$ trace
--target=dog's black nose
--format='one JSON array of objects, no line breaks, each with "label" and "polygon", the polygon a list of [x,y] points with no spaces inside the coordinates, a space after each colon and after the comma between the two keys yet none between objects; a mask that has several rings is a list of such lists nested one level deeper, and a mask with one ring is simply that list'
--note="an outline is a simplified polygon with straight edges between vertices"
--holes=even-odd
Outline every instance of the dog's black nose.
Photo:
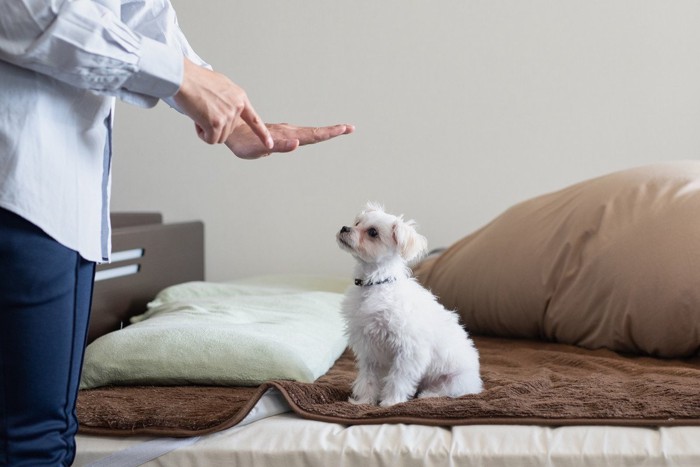
[{"label": "dog's black nose", "polygon": [[350,232],[348,231],[352,230],[349,228],[351,227],[343,226],[340,231],[340,233]]}]

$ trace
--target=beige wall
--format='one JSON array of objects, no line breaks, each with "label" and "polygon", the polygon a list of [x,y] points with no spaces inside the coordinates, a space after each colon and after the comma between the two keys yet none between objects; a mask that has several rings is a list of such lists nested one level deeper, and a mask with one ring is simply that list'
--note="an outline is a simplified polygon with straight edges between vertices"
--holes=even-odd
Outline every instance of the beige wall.
[{"label": "beige wall", "polygon": [[289,1],[173,0],[183,29],[200,55],[246,89],[257,110],[267,120],[313,125],[348,121],[357,125],[357,134],[296,152],[257,161],[240,161],[221,147],[207,146],[196,138],[190,121],[163,105],[147,111],[123,105],[118,107],[114,163],[113,206],[115,210],[162,210],[167,221],[201,219],[207,224],[207,274],[209,280],[224,280],[252,274],[300,272],[348,275],[353,261],[335,245],[334,234],[368,200],[382,201],[389,209],[416,219],[432,247],[448,245],[522,199],[609,171],[651,162],[700,156],[700,1],[501,1],[317,0]]}]

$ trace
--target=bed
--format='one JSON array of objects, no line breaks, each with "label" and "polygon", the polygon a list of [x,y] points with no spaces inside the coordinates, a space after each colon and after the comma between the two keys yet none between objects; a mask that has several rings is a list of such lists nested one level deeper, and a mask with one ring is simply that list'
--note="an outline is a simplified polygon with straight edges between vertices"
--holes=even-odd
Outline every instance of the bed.
[{"label": "bed", "polygon": [[[599,304],[613,302],[624,287],[609,287],[606,301],[597,296],[588,305],[561,252],[569,255],[577,242],[567,238],[563,249],[541,268],[567,276],[567,288],[547,296],[547,316],[531,316],[536,328],[528,320],[524,304],[537,298],[532,283],[490,291],[498,297],[518,295],[509,306],[522,323],[516,330],[509,315],[463,316],[480,350],[488,396],[435,406],[416,401],[391,412],[345,404],[353,374],[352,355],[342,351],[325,372],[322,363],[311,376],[273,378],[265,383],[229,388],[198,379],[190,385],[150,385],[137,381],[80,390],[78,413],[81,421],[75,465],[201,466],[206,465],[305,466],[445,465],[670,466],[700,465],[700,361],[696,350],[682,339],[685,334],[697,337],[688,295],[677,291],[684,281],[674,274],[674,296],[683,296],[681,313],[674,320],[690,319],[692,324],[675,327],[671,345],[658,339],[659,332],[646,333],[630,324],[628,309],[623,320],[625,339],[618,332],[607,336],[598,325],[586,330],[586,319],[570,330],[556,305],[569,296],[605,315],[593,321],[603,322],[611,312]],[[99,337],[117,335],[165,290],[185,284],[204,284],[204,226],[199,221],[164,225],[160,214],[122,214],[114,216],[114,263],[98,267],[89,342],[100,342]],[[587,263],[578,256],[577,270],[583,275],[611,266],[595,262],[614,257],[609,232],[603,229],[600,197],[610,178],[559,192],[555,196],[516,206],[490,224],[416,267],[416,274],[444,300],[466,311],[464,292],[479,307],[489,308],[494,296],[482,297],[486,284],[477,291],[458,281],[467,274],[450,272],[457,262],[479,267],[478,276],[485,281],[478,255],[491,248],[501,252],[515,241],[499,234],[514,229],[507,223],[517,218],[519,240],[524,236],[523,218],[542,226],[543,204],[561,214],[560,197],[582,198],[582,188],[597,195],[592,217],[605,241],[604,255],[592,256],[590,241],[583,249]],[[695,162],[615,175],[634,188],[622,197],[639,207],[651,193],[656,215],[660,195],[682,200],[683,209],[695,208],[688,201],[689,185],[700,179],[700,168]],[[293,290],[332,304],[351,278],[273,276],[231,281],[249,297],[251,290]],[[657,290],[642,304],[658,308],[661,293]],[[610,339],[617,351],[597,347],[595,340]],[[506,270],[497,269],[499,288],[508,281]],[[671,274],[663,262],[655,261],[654,271]],[[528,247],[535,262],[548,255]],[[591,238],[591,228],[578,226],[573,230]],[[683,190],[657,183],[685,183]],[[647,291],[640,276],[633,289]],[[551,235],[541,244],[554,251]],[[536,268],[521,258],[518,267]],[[484,245],[484,237],[499,240],[492,245]],[[628,248],[632,240],[623,236],[621,244]],[[603,202],[617,214],[620,206]],[[578,209],[566,201],[566,213]],[[696,254],[679,249],[691,261]],[[643,234],[636,230],[633,237],[641,242]],[[514,372],[519,365],[530,370]],[[197,288],[200,296],[210,289]]]}]

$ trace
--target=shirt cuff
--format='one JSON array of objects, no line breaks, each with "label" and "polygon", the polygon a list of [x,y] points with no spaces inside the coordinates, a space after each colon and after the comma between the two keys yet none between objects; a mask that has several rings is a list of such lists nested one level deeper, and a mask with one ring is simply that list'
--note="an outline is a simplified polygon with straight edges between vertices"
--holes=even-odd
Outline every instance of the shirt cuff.
[{"label": "shirt cuff", "polygon": [[149,38],[141,36],[140,58],[138,64],[138,70],[124,83],[123,87],[130,91],[159,98],[164,98],[172,96],[178,91],[183,79],[184,67],[184,58],[182,53],[179,49],[171,47]]}]

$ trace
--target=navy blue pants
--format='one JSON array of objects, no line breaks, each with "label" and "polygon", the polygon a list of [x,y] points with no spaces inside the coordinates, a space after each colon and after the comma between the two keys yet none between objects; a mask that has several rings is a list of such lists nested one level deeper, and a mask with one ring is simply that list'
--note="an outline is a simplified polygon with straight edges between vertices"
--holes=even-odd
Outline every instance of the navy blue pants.
[{"label": "navy blue pants", "polygon": [[0,465],[23,466],[70,466],[75,456],[75,436],[78,427],[75,408],[87,332],[94,276],[94,263],[83,260],[78,253],[58,243],[34,225],[6,210],[0,208]]}]

